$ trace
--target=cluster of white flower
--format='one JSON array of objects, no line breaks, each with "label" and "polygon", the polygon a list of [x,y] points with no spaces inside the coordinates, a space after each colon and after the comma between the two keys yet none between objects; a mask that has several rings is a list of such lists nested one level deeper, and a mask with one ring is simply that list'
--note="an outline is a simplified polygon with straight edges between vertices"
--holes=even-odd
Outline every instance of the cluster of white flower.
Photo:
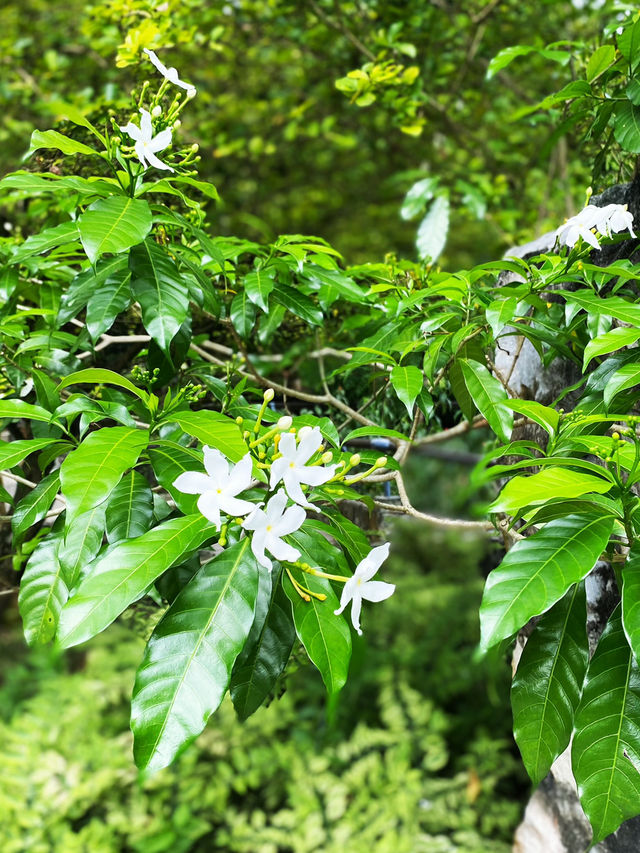
[{"label": "cluster of white flower", "polygon": [[580,237],[595,249],[601,249],[600,243],[596,236],[596,232],[609,238],[614,234],[628,229],[632,237],[636,237],[632,227],[633,223],[633,216],[628,210],[626,205],[610,204],[603,207],[588,205],[580,212],[566,221],[556,232],[556,237],[560,244],[574,247]]},{"label": "cluster of white flower", "polygon": [[[145,171],[150,165],[162,170],[175,171],[172,167],[160,160],[156,155],[168,147],[172,140],[172,128],[166,128],[154,136],[153,134],[152,113],[142,108],[140,108],[141,117],[140,127],[131,122],[119,129],[128,134],[134,141],[134,150]],[[154,66],[168,82],[186,90],[187,98],[193,98],[196,93],[196,88],[192,85],[183,81],[179,78],[177,70],[173,67],[167,68],[158,58],[154,51],[144,48],[145,52]],[[157,105],[158,115],[162,109]],[[157,115],[154,109],[153,116]]]},{"label": "cluster of white flower", "polygon": [[[252,458],[249,452],[235,465],[231,465],[221,452],[208,446],[204,446],[204,466],[207,474],[191,471],[180,474],[173,484],[176,489],[187,494],[199,495],[197,505],[200,512],[220,530],[223,513],[235,518],[246,517],[242,523],[244,530],[251,531],[251,547],[258,564],[271,571],[272,563],[265,551],[277,560],[295,562],[301,557],[301,552],[282,538],[299,530],[306,518],[305,508],[312,507],[302,490],[302,485],[315,487],[326,483],[334,477],[337,466],[317,463],[307,464],[321,448],[323,439],[319,428],[304,426],[296,433],[288,432],[279,435],[278,455],[271,463],[269,488],[272,492],[282,482],[281,486],[264,505],[237,497],[252,485]],[[351,618],[355,629],[361,634],[359,619],[362,600],[379,601],[391,596],[396,586],[371,579],[389,553],[389,544],[375,548],[358,565],[353,576],[346,580],[337,614],[342,613],[348,603],[352,602]],[[288,498],[294,503],[287,508]]]}]

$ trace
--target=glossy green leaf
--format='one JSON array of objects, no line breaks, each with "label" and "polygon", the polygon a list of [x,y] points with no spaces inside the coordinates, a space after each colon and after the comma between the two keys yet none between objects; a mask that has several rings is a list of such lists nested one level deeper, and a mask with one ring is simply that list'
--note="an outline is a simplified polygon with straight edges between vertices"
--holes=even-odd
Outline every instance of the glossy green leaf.
[{"label": "glossy green leaf", "polygon": [[496,378],[490,374],[486,367],[479,362],[469,359],[460,359],[458,360],[467,389],[476,406],[498,437],[505,442],[509,441],[513,426],[513,413],[502,404],[508,400],[507,392]]},{"label": "glossy green leaf", "polygon": [[256,307],[250,299],[246,290],[242,290],[235,295],[231,303],[229,311],[230,318],[237,333],[245,340],[249,338],[255,323],[256,315]]},{"label": "glossy green leaf", "polygon": [[242,437],[242,432],[234,420],[227,416],[217,412],[208,410],[184,411],[172,413],[167,420],[177,423],[186,433],[195,437],[205,444],[218,449],[229,459],[234,463],[239,461],[248,451],[246,443]]},{"label": "glossy green leaf", "polygon": [[104,503],[76,516],[71,524],[66,530],[64,538],[61,542],[58,552],[58,560],[63,570],[66,581],[70,589],[75,585],[84,572],[85,568],[97,555],[101,547],[104,533],[105,521],[105,505]]},{"label": "glossy green leaf", "polygon": [[59,470],[55,470],[41,480],[36,486],[21,499],[14,509],[11,520],[12,531],[15,538],[22,536],[32,525],[42,520],[48,512],[52,505],[59,488]]},{"label": "glossy green leaf", "polygon": [[239,718],[244,721],[259,708],[270,695],[290,656],[296,634],[292,619],[291,606],[283,590],[280,579],[281,571],[275,566],[272,574],[260,571],[260,582],[254,622],[245,646],[235,662],[230,683],[230,695]]},{"label": "glossy green leaf", "polygon": [[143,324],[146,330],[162,350],[166,352],[171,341],[186,318],[188,309],[188,289],[181,277],[178,269],[165,250],[148,238],[139,245],[133,247],[130,253],[131,285],[134,296],[141,306]]},{"label": "glossy green leaf", "polygon": [[491,328],[495,338],[503,331],[504,327],[512,321],[517,309],[518,303],[517,297],[512,296],[505,299],[499,300],[495,300],[487,307],[485,312],[487,320]]},{"label": "glossy green leaf", "polygon": [[329,581],[323,578],[313,576],[296,569],[290,569],[295,580],[312,591],[321,595],[326,595],[326,599],[322,601],[312,597],[308,602],[302,599],[287,576],[283,580],[284,589],[292,605],[295,629],[311,660],[320,672],[329,695],[337,693],[345,684],[351,655],[351,638],[350,631],[344,618],[333,613],[339,608],[339,601]]},{"label": "glossy green leaf", "polygon": [[276,301],[289,311],[312,325],[321,326],[324,318],[322,312],[311,298],[299,290],[281,283],[277,283],[273,291],[273,296]]},{"label": "glossy green leaf", "polygon": [[21,263],[31,257],[73,242],[80,238],[76,222],[69,221],[42,231],[29,237],[22,244],[15,248],[10,260],[12,264]]},{"label": "glossy green leaf", "polygon": [[87,304],[86,319],[86,325],[92,339],[95,343],[101,335],[109,330],[118,316],[128,308],[132,299],[130,284],[130,273],[125,270],[121,270],[107,279],[95,292],[90,298]]},{"label": "glossy green leaf", "polygon": [[518,400],[510,399],[504,401],[503,405],[512,410],[534,421],[544,428],[550,435],[554,435],[557,431],[560,417],[559,413],[554,409],[532,400]]},{"label": "glossy green leaf", "polygon": [[152,220],[151,211],[146,201],[123,196],[112,196],[105,199],[101,199],[91,204],[78,220],[78,226],[81,242],[89,259],[93,264],[102,255],[107,253],[118,254],[142,242],[151,230]]},{"label": "glossy green leaf", "polygon": [[42,149],[54,149],[59,150],[65,155],[83,154],[89,156],[99,156],[99,152],[92,148],[82,143],[76,141],[56,131],[52,130],[42,131],[34,130],[31,137],[30,148],[28,154],[31,154],[37,150]]},{"label": "glossy green leaf", "polygon": [[106,628],[165,571],[198,547],[212,535],[213,528],[200,513],[166,521],[145,534],[117,545],[96,561],[91,572],[82,582],[62,612],[58,635],[62,647],[70,647],[89,639]]},{"label": "glossy green leaf", "polygon": [[407,366],[397,365],[391,370],[390,379],[392,385],[399,399],[405,406],[410,417],[413,415],[413,410],[415,401],[423,386],[423,375],[420,369],[412,365]]},{"label": "glossy green leaf", "polygon": [[628,301],[619,296],[610,296],[602,298],[593,293],[585,292],[572,292],[562,291],[562,296],[567,302],[578,305],[587,312],[600,314],[617,319],[635,326],[640,326],[640,305]]},{"label": "glossy green leaf", "polygon": [[258,566],[249,547],[251,541],[245,538],[203,566],[178,595],[150,638],[137,675],[133,693],[131,726],[134,734],[134,757],[139,768],[154,771],[165,767],[199,735],[210,716],[219,705],[228,687],[233,665],[245,642],[253,623],[258,585]]},{"label": "glossy green leaf", "polygon": [[354,280],[339,269],[326,269],[318,264],[308,263],[304,265],[301,276],[305,279],[321,284],[320,293],[331,294],[331,303],[335,298],[340,297],[352,302],[361,303],[364,296],[364,291]]},{"label": "glossy green leaf", "polygon": [[348,443],[351,439],[368,436],[379,437],[385,438],[386,437],[407,441],[409,440],[409,436],[396,430],[373,426],[371,427],[365,426],[367,427],[360,427],[349,432],[344,438],[343,443]]},{"label": "glossy green leaf", "polygon": [[631,548],[626,561],[622,570],[622,621],[626,637],[637,659],[640,659],[640,545],[635,541]]},{"label": "glossy green leaf", "polygon": [[636,19],[635,21],[631,22],[617,36],[616,40],[619,51],[628,63],[631,70],[634,70],[640,62],[640,20]]},{"label": "glossy green leaf", "polygon": [[590,83],[596,79],[615,62],[616,54],[616,48],[612,45],[602,45],[592,54],[587,64],[585,75],[588,82]]},{"label": "glossy green leaf", "polygon": [[136,463],[140,454],[146,447],[149,437],[147,431],[126,427],[109,427],[100,429],[88,435],[78,448],[67,455],[60,469],[60,478],[62,491],[67,503],[67,526],[78,515],[98,505],[107,498],[120,480],[123,474]]},{"label": "glossy green leaf", "polygon": [[575,712],[579,702],[589,657],[588,639],[586,628],[586,597],[583,583],[576,585],[541,618],[524,647],[511,688],[511,702],[513,711],[514,735],[527,770],[534,784],[538,784],[548,773],[554,760],[566,749],[571,736]]},{"label": "glossy green leaf", "polygon": [[275,269],[271,268],[255,270],[247,274],[243,281],[244,288],[249,299],[253,303],[261,308],[264,312],[268,312],[269,308],[268,303],[268,298],[275,284]]},{"label": "glossy green leaf", "polygon": [[622,327],[618,327],[589,341],[584,351],[584,363],[583,368],[585,371],[592,358],[604,355],[635,343],[640,339],[640,329]]},{"label": "glossy green leaf", "polygon": [[611,616],[589,666],[575,720],[575,730],[572,745],[572,766],[582,806],[593,828],[592,843],[596,843],[615,831],[623,821],[640,813],[640,671],[625,636],[619,606]]},{"label": "glossy green leaf", "polygon": [[186,515],[197,512],[197,501],[199,496],[186,494],[174,488],[173,484],[181,473],[196,471],[204,474],[202,454],[191,449],[187,449],[173,442],[165,441],[158,441],[147,451],[155,476],[159,483],[171,496],[180,510]]},{"label": "glossy green leaf", "polygon": [[0,418],[17,419],[22,418],[49,423],[52,418],[52,414],[42,407],[27,403],[20,399],[0,399]]},{"label": "glossy green leaf", "polygon": [[58,386],[58,390],[60,390],[74,384],[88,383],[91,384],[105,384],[114,385],[122,388],[132,393],[146,403],[149,399],[149,395],[141,389],[137,388],[134,384],[124,377],[113,371],[101,368],[88,368],[73,373],[63,379]]},{"label": "glossy green leaf", "polygon": [[493,57],[488,66],[486,74],[488,80],[490,79],[507,66],[516,58],[532,53],[537,53],[546,59],[565,65],[570,59],[572,54],[568,51],[563,51],[555,49],[544,48],[540,48],[530,45],[513,45],[503,49]]},{"label": "glossy green leaf", "polygon": [[123,477],[110,495],[106,509],[106,534],[108,542],[112,544],[124,539],[135,538],[142,535],[148,531],[151,525],[153,517],[153,495],[146,478],[136,471],[133,471]]},{"label": "glossy green leaf", "polygon": [[6,470],[11,468],[16,465],[32,453],[35,452],[56,442],[56,438],[41,438],[43,439],[23,440],[16,440],[8,442],[0,441],[0,470]]},{"label": "glossy green leaf", "polygon": [[81,272],[70,283],[67,290],[62,296],[57,319],[59,326],[75,317],[87,304],[91,298],[102,286],[108,279],[117,274],[122,270],[127,268],[127,256],[116,256],[114,257],[100,259],[95,266]]},{"label": "glossy green leaf", "polygon": [[61,610],[68,597],[68,587],[65,581],[64,574],[57,559],[57,551],[60,540],[60,533],[50,534],[39,543],[29,558],[21,582],[18,602],[26,639],[28,644],[45,643],[53,639]]},{"label": "glossy green leaf", "polygon": [[497,498],[489,507],[489,511],[495,513],[502,512],[514,515],[524,507],[535,506],[559,499],[572,499],[589,493],[604,494],[614,486],[613,480],[566,468],[548,467],[533,475],[512,477],[506,484]]},{"label": "glossy green leaf", "polygon": [[604,389],[604,400],[605,406],[609,407],[616,395],[620,392],[634,387],[640,383],[640,364],[627,364],[620,367],[610,379]]},{"label": "glossy green leaf", "polygon": [[439,194],[434,201],[419,227],[416,239],[416,245],[420,259],[434,264],[445,247],[449,226],[449,212],[450,206],[448,196]]},{"label": "glossy green leaf", "polygon": [[481,647],[485,650],[516,633],[532,617],[544,613],[564,595],[572,585],[580,581],[589,573],[607,545],[613,526],[613,518],[593,518],[582,515],[571,515],[551,522],[532,536],[519,540],[506,555],[499,567],[491,572],[486,583],[480,611],[481,631]]}]

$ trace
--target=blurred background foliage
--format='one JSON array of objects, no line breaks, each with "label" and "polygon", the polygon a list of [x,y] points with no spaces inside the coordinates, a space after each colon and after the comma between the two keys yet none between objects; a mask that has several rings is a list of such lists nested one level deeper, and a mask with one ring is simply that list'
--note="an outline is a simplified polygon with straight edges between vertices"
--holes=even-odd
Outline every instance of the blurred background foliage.
[{"label": "blurred background foliage", "polygon": [[[0,99],[4,120],[0,133],[0,173],[18,167],[32,127],[48,128],[59,113],[59,101],[70,102],[96,117],[106,105],[120,115],[128,109],[128,90],[153,70],[140,62],[142,47],[151,47],[198,87],[198,95],[184,115],[183,138],[201,143],[201,176],[218,185],[224,203],[209,214],[216,231],[266,241],[281,233],[317,234],[332,242],[351,263],[381,258],[387,252],[413,255],[414,226],[397,217],[403,196],[416,179],[433,176],[452,201],[453,219],[445,260],[460,268],[501,254],[508,246],[554,226],[583,202],[588,157],[575,157],[577,136],[557,133],[568,118],[565,105],[515,121],[516,111],[559,89],[583,68],[612,9],[597,0],[571,3],[476,0],[405,3],[376,0],[213,0],[4,0],[0,33]],[[520,43],[541,47],[562,40],[565,54],[558,63],[531,52],[487,80],[488,63],[501,48]],[[580,40],[589,47],[584,56],[571,47]]]}]

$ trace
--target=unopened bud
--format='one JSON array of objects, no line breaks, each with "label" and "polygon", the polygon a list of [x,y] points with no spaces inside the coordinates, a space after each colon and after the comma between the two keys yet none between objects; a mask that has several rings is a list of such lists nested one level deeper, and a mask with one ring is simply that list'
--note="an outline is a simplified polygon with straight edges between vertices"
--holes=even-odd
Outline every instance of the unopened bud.
[{"label": "unopened bud", "polygon": [[152,110],[151,113],[152,117],[157,118],[161,116],[162,114],[162,109],[160,105],[156,105]]},{"label": "unopened bud", "polygon": [[181,121],[180,119],[176,119],[172,126],[174,130],[178,130],[181,126]]},{"label": "unopened bud", "polygon": [[300,440],[301,440],[311,434],[312,430],[313,429],[309,426],[304,426],[299,430],[298,435]]},{"label": "unopened bud", "polygon": [[333,453],[331,451],[327,451],[322,455],[321,460],[323,464],[328,464],[332,461],[333,457]]},{"label": "unopened bud", "polygon": [[115,146],[119,146],[121,143],[122,142],[121,137],[120,137],[117,136],[112,138],[112,141]]},{"label": "unopened bud", "polygon": [[356,466],[360,464],[361,460],[361,455],[357,453],[352,455],[350,459],[350,463],[352,466]]},{"label": "unopened bud", "polygon": [[199,150],[199,146],[197,143],[193,143],[191,147],[191,151],[196,154]]},{"label": "unopened bud", "polygon": [[243,422],[243,418],[242,416],[238,416],[236,419],[236,423],[240,426],[241,426]]},{"label": "unopened bud", "polygon": [[268,403],[272,401],[275,395],[274,389],[270,388],[269,388],[264,391],[263,397],[264,401]]},{"label": "unopened bud", "polygon": [[374,467],[379,468],[383,468],[386,466],[387,462],[388,461],[386,456],[383,456],[378,458],[375,462]]},{"label": "unopened bud", "polygon": [[278,421],[276,425],[278,429],[284,431],[289,430],[292,425],[292,416],[282,416]]},{"label": "unopened bud", "polygon": [[613,432],[612,435],[612,439],[615,441],[619,441],[620,439],[620,434],[617,432]]}]

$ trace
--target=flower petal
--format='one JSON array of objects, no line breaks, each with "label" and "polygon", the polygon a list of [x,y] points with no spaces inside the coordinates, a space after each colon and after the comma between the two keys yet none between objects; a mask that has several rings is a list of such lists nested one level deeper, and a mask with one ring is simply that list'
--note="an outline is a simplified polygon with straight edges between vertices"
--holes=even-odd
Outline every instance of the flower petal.
[{"label": "flower petal", "polygon": [[148,144],[147,151],[153,152],[153,153],[162,151],[170,145],[172,140],[172,132],[170,128],[166,128],[154,136]]},{"label": "flower petal", "polygon": [[219,501],[219,497],[217,493],[213,491],[207,491],[200,496],[197,502],[198,509],[202,514],[207,519],[220,530],[221,524]]},{"label": "flower petal", "polygon": [[299,481],[308,485],[317,486],[325,483],[332,478],[335,472],[336,464],[328,467],[322,466],[306,466],[297,470],[297,476]]},{"label": "flower petal", "polygon": [[283,477],[283,483],[290,498],[295,502],[301,506],[309,507],[313,506],[308,501],[301,489],[300,484],[297,474],[297,469],[287,468]]},{"label": "flower petal", "polygon": [[176,171],[172,167],[158,159],[155,154],[148,150],[148,147],[145,154],[147,160],[150,165],[158,169],[167,170],[172,172]]},{"label": "flower petal", "polygon": [[296,443],[295,434],[287,432],[282,434],[281,435],[278,447],[279,450],[288,461],[293,461],[296,456]]},{"label": "flower petal", "polygon": [[135,141],[141,140],[141,131],[139,127],[131,122],[130,121],[127,125],[119,127],[120,131],[128,134]]},{"label": "flower petal", "polygon": [[134,148],[136,154],[141,163],[145,170],[148,168],[148,164],[146,160],[146,155],[144,143],[142,139],[138,139],[135,143]]},{"label": "flower petal", "polygon": [[144,142],[150,142],[153,134],[151,113],[141,107],[140,112],[142,117],[140,126],[141,130],[141,137]]},{"label": "flower petal", "polygon": [[369,581],[362,584],[360,588],[360,592],[362,599],[372,602],[378,602],[386,599],[392,595],[395,590],[395,585],[381,581]]},{"label": "flower petal", "polygon": [[340,599],[340,608],[333,612],[337,615],[342,613],[349,602],[351,601],[355,594],[358,585],[356,576],[353,576],[345,582]]},{"label": "flower petal", "polygon": [[253,535],[251,539],[251,547],[255,557],[259,564],[270,570],[272,569],[272,562],[265,554],[265,549],[266,533],[262,530],[257,530]]},{"label": "flower petal", "polygon": [[390,546],[389,542],[373,548],[365,558],[358,564],[355,573],[361,580],[368,581],[374,576],[384,561],[388,557]]},{"label": "flower petal", "polygon": [[321,431],[318,427],[314,427],[311,431],[302,438],[297,450],[296,461],[298,465],[304,465],[316,452],[322,443],[323,440]]},{"label": "flower petal", "polygon": [[146,48],[145,47],[144,51],[147,55],[154,66],[163,76],[167,76],[167,69],[165,65],[160,61],[154,51]]},{"label": "flower petal", "polygon": [[255,507],[253,511],[244,521],[242,527],[248,530],[258,530],[267,526],[267,521],[265,512],[260,507]]},{"label": "flower petal", "polygon": [[266,548],[276,559],[281,560],[296,561],[300,556],[300,551],[272,534],[267,534],[266,541]]},{"label": "flower petal", "polygon": [[253,512],[256,505],[249,501],[240,499],[230,495],[224,494],[219,496],[219,505],[222,511],[232,516],[242,516]]},{"label": "flower petal", "polygon": [[251,456],[248,452],[238,463],[233,466],[229,474],[228,482],[225,490],[227,494],[235,495],[250,487],[252,476],[252,461]]},{"label": "flower petal", "polygon": [[265,525],[275,525],[280,521],[284,508],[287,502],[287,495],[281,488],[268,502],[266,506],[265,519]]},{"label": "flower petal", "polygon": [[351,614],[351,618],[352,624],[355,629],[359,635],[362,635],[362,631],[360,627],[360,616],[362,604],[362,599],[359,595],[355,595],[352,601]]},{"label": "flower petal", "polygon": [[290,507],[285,511],[280,520],[273,525],[273,533],[277,536],[283,536],[294,532],[299,529],[306,518],[306,514],[304,510],[301,506],[296,505]]},{"label": "flower petal", "polygon": [[217,488],[222,488],[227,485],[229,478],[229,463],[225,456],[218,450],[205,445],[203,448],[204,460],[204,465],[207,472],[214,482]]},{"label": "flower petal", "polygon": [[186,494],[201,494],[212,489],[213,484],[211,478],[204,474],[199,472],[191,471],[193,472],[184,472],[179,475],[173,483],[173,487]]},{"label": "flower petal", "polygon": [[288,459],[284,457],[281,457],[272,462],[270,476],[270,488],[271,490],[282,480],[284,473],[288,468],[290,463]]}]

